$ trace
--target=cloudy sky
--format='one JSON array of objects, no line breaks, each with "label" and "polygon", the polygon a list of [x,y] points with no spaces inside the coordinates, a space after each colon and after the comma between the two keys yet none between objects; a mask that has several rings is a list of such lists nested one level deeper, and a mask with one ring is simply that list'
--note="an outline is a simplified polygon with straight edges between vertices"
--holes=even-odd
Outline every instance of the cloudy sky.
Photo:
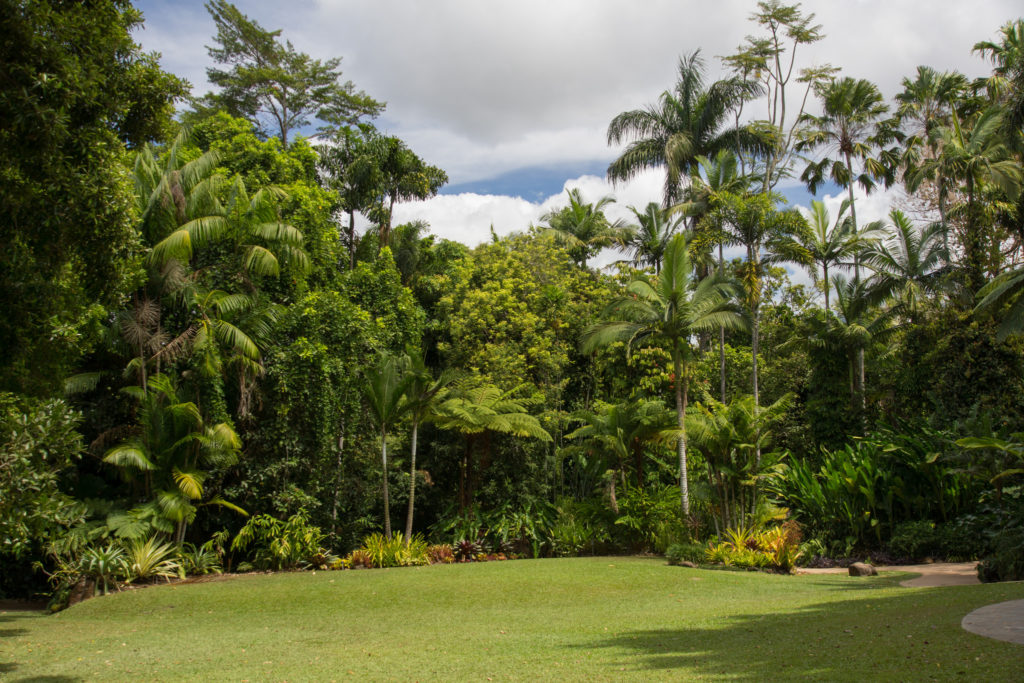
[{"label": "cloudy sky", "polygon": [[[487,239],[492,224],[499,234],[524,229],[546,211],[564,204],[564,189],[579,186],[587,199],[614,194],[613,218],[629,215],[625,207],[659,200],[662,176],[652,173],[614,188],[604,180],[604,170],[620,150],[606,146],[606,127],[615,114],[651,103],[674,83],[679,56],[700,48],[707,61],[710,77],[725,76],[716,57],[734,52],[746,35],[762,33],[748,18],[756,3],[737,0],[520,0],[500,3],[481,0],[318,0],[240,0],[236,6],[267,29],[278,29],[299,50],[320,58],[342,56],[343,76],[388,106],[377,127],[405,139],[426,162],[445,168],[452,182],[436,199],[396,207],[396,220],[426,219],[435,234],[473,245]],[[829,63],[842,68],[844,75],[873,80],[890,99],[920,63],[976,76],[988,73],[986,62],[970,53],[973,43],[994,38],[1000,25],[1023,14],[1018,0],[816,0],[802,3],[805,11],[814,12],[827,38],[798,52],[797,66]],[[135,36],[147,50],[161,51],[163,68],[189,79],[197,95],[209,90],[204,71],[211,64],[205,46],[213,42],[214,24],[199,0],[135,2],[145,14],[145,27]],[[866,219],[884,217],[892,197],[872,195],[857,212]],[[806,204],[808,197],[793,187],[793,202]]]}]

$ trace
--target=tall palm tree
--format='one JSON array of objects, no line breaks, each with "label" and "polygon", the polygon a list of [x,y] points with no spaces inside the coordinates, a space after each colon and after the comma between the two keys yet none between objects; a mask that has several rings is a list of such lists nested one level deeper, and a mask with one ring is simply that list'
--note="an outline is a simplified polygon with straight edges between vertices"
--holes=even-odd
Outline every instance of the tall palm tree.
[{"label": "tall palm tree", "polygon": [[1001,38],[1000,42],[984,41],[974,44],[973,51],[989,57],[995,66],[994,78],[990,80],[991,89],[1001,93],[1003,102],[1006,107],[1006,129],[1019,132],[1024,124],[1024,18],[1006,23],[1000,30]]},{"label": "tall palm tree", "polygon": [[762,92],[759,84],[739,78],[723,80],[706,85],[705,66],[699,50],[680,58],[678,80],[673,90],[663,92],[657,104],[618,114],[609,125],[606,137],[609,145],[630,141],[625,150],[608,166],[607,177],[614,182],[625,181],[648,169],[667,168],[662,203],[666,208],[677,202],[680,196],[680,183],[696,165],[698,156],[712,156],[722,149],[730,149],[754,152],[768,148],[771,144],[758,129],[750,125],[733,128],[725,128],[730,112],[735,105]]},{"label": "tall palm tree", "polygon": [[412,423],[410,459],[410,485],[404,538],[407,545],[411,541],[415,498],[417,446],[419,425],[431,418],[435,409],[444,400],[448,386],[455,380],[457,373],[451,369],[445,369],[436,379],[426,365],[421,351],[414,350],[402,358],[402,373],[405,378],[404,393],[404,411],[410,415]]},{"label": "tall palm tree", "polygon": [[[739,159],[732,150],[722,149],[712,159],[702,156],[697,159],[698,167],[691,172],[691,180],[685,194],[686,201],[673,208],[692,217],[696,231],[711,234],[718,245],[718,270],[721,277],[725,277],[724,247],[727,240],[722,231],[720,211],[725,197],[746,192],[752,181],[751,176],[740,173]],[[726,402],[725,330],[719,327],[719,357],[720,401]]]},{"label": "tall palm tree", "polygon": [[825,299],[825,310],[830,311],[830,287],[829,268],[842,264],[844,260],[867,247],[868,241],[862,236],[857,235],[853,229],[852,220],[845,214],[850,207],[849,199],[845,199],[841,204],[835,223],[832,223],[829,213],[823,202],[816,200],[811,201],[810,230],[806,233],[802,242],[812,261],[816,266],[820,265],[822,269],[820,278],[816,267],[811,271],[814,282],[823,288]]},{"label": "tall palm tree", "polygon": [[922,144],[929,152],[934,152],[938,144],[937,134],[940,129],[950,124],[956,102],[968,91],[968,79],[958,72],[939,72],[929,66],[917,66],[916,79],[904,78],[902,82],[903,90],[895,96],[897,104],[896,117],[910,136],[904,142],[905,147],[912,148]]},{"label": "tall palm tree", "polygon": [[572,188],[567,191],[569,202],[568,206],[544,214],[541,219],[549,225],[540,232],[551,236],[558,242],[565,246],[570,256],[581,268],[586,266],[587,260],[598,253],[603,248],[619,243],[623,237],[620,221],[610,222],[604,212],[604,208],[615,201],[613,197],[607,196],[601,198],[594,204],[586,202],[578,188]]},{"label": "tall palm tree", "polygon": [[902,211],[895,209],[889,213],[891,225],[886,227],[884,241],[873,245],[864,253],[864,261],[874,272],[868,283],[871,289],[886,297],[893,297],[900,303],[912,322],[916,320],[922,299],[939,291],[941,287],[941,268],[947,259],[942,242],[943,227],[937,222],[919,229]]},{"label": "tall palm tree", "polygon": [[985,241],[979,214],[984,185],[994,185],[1012,199],[1016,199],[1020,192],[1024,175],[1020,161],[1013,156],[1002,133],[1003,115],[999,108],[989,108],[980,113],[969,128],[965,129],[955,111],[952,117],[952,126],[941,129],[939,151],[935,158],[924,160],[908,174],[907,188],[915,192],[924,180],[936,182],[939,190],[939,207],[942,224],[948,228],[948,213],[946,203],[952,190],[959,189],[966,199],[961,212],[964,217],[964,233],[961,238],[970,285],[974,291],[983,285],[985,270]]},{"label": "tall palm tree", "polygon": [[397,421],[405,411],[404,396],[408,380],[402,371],[398,357],[388,353],[381,353],[375,366],[366,372],[366,382],[364,390],[371,413],[380,430],[381,446],[385,534],[390,540],[392,534],[391,529],[388,475],[387,440],[388,431]]},{"label": "tall palm tree", "polygon": [[777,205],[779,198],[774,195],[757,194],[735,195],[724,195],[719,211],[722,230],[726,241],[745,248],[746,258],[740,273],[744,291],[745,303],[751,320],[752,367],[752,389],[755,405],[759,405],[759,380],[758,357],[760,349],[760,308],[762,296],[762,282],[765,266],[773,263],[790,261],[805,264],[811,259],[801,242],[808,229],[805,219],[796,210],[782,210]]},{"label": "tall palm tree", "polygon": [[642,212],[632,205],[629,209],[636,218],[636,224],[626,227],[623,232],[622,245],[631,255],[631,263],[640,267],[653,266],[656,275],[660,273],[662,262],[669,242],[678,229],[683,220],[682,216],[673,218],[668,210],[664,209],[657,202],[650,202]]},{"label": "tall palm tree", "polygon": [[689,515],[690,505],[687,466],[685,416],[688,400],[690,371],[695,351],[690,339],[694,334],[711,331],[722,325],[730,329],[744,329],[745,321],[732,305],[737,293],[734,287],[717,276],[698,280],[689,256],[687,234],[676,234],[669,244],[662,273],[653,283],[645,279],[634,280],[627,287],[628,295],[613,301],[605,310],[603,316],[607,321],[588,327],[580,343],[586,353],[617,341],[627,341],[627,352],[637,343],[646,340],[659,340],[669,345],[673,363],[677,421],[680,432],[677,441],[680,471],[679,478],[681,508],[684,514]]},{"label": "tall palm tree", "polygon": [[[876,149],[890,141],[896,133],[881,125],[888,108],[881,93],[874,84],[866,80],[847,77],[831,81],[817,90],[824,110],[821,115],[804,114],[801,118],[805,127],[797,144],[797,151],[826,150],[826,155],[818,161],[810,161],[800,177],[812,194],[828,178],[848,190],[852,228],[856,233],[857,225],[854,185],[860,185],[867,193],[873,190],[878,179],[890,182],[891,170],[871,156]],[[859,279],[859,261],[855,258],[855,278]],[[832,152],[838,153],[838,158],[833,159],[827,155]],[[859,163],[855,170],[855,158]]]}]

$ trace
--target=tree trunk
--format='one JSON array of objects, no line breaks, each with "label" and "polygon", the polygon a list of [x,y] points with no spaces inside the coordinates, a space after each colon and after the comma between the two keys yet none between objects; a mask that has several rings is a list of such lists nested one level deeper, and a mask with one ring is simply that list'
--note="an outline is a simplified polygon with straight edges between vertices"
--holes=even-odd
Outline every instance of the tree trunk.
[{"label": "tree trunk", "polygon": [[673,356],[675,375],[675,389],[678,426],[680,430],[680,435],[677,444],[680,470],[679,479],[680,485],[681,511],[685,517],[689,517],[690,504],[688,485],[687,460],[687,444],[685,422],[685,414],[688,397],[688,377],[684,377],[680,350],[677,343]]},{"label": "tree trunk", "polygon": [[354,210],[350,209],[348,213],[349,215],[348,240],[349,252],[350,270],[354,270],[356,261],[356,257],[355,252],[356,248],[355,241]]},{"label": "tree trunk", "polygon": [[410,482],[410,487],[405,532],[405,543],[408,547],[411,538],[413,522],[415,491],[416,469],[417,437],[418,433],[418,420],[414,419],[413,423],[411,449]]},{"label": "tree trunk", "polygon": [[388,539],[392,537],[389,502],[389,494],[388,473],[387,460],[386,437],[386,430],[382,428],[381,434],[382,444],[383,485],[384,507],[385,534]]},{"label": "tree trunk", "polygon": [[824,282],[825,308],[826,314],[829,312],[830,308],[829,302],[830,284],[828,277],[828,268],[827,264],[823,265]]},{"label": "tree trunk", "polygon": [[[724,405],[727,399],[726,394],[726,367],[724,347],[725,343],[725,334],[724,325],[720,325],[719,332],[719,355],[720,387],[721,401]],[[719,246],[719,274],[724,277],[724,250],[723,245],[720,241]]]},{"label": "tree trunk", "polygon": [[331,516],[333,529],[336,534],[337,531],[337,514],[339,502],[339,497],[341,485],[342,459],[345,438],[344,433],[344,419],[341,422],[341,430],[338,439],[338,449],[336,462],[338,479],[333,496]]}]

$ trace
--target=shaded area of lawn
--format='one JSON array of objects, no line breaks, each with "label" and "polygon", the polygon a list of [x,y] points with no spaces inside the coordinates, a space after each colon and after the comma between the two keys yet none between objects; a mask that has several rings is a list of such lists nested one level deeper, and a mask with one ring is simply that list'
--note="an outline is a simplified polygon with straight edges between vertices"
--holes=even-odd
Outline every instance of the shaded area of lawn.
[{"label": "shaded area of lawn", "polygon": [[983,604],[1024,597],[1024,583],[909,590],[895,585],[898,578],[855,579],[843,576],[773,576],[753,573],[691,570],[665,566],[664,561],[638,558],[583,558],[352,572],[324,572],[235,577],[215,582],[149,588],[89,601],[56,616],[6,613],[0,629],[13,632],[0,642],[0,670],[6,677],[51,676],[89,680],[328,680],[346,678],[409,680],[521,679],[594,680],[762,680],[768,678],[867,679],[961,678],[1003,680],[1024,662],[1024,648],[967,634],[958,627],[963,615]]}]

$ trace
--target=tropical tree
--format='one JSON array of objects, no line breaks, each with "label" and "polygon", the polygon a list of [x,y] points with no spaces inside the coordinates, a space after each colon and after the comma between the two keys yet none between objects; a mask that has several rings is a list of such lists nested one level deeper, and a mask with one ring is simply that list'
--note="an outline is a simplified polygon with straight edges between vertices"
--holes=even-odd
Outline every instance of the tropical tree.
[{"label": "tropical tree", "polygon": [[[216,25],[215,46],[207,48],[210,56],[218,64],[229,68],[207,68],[207,79],[222,90],[196,103],[201,107],[223,107],[235,116],[245,116],[262,127],[267,134],[277,133],[284,147],[288,146],[290,132],[309,123],[312,117],[334,126],[351,124],[363,116],[376,116],[385,106],[355,88],[352,82],[341,82],[340,57],[322,61],[296,51],[290,41],[280,42],[280,30],[268,31],[225,0],[211,0],[205,5]],[[268,130],[264,125],[264,119],[273,126]]]},{"label": "tropical tree", "polygon": [[690,505],[687,464],[685,413],[687,409],[691,365],[695,351],[690,339],[697,333],[711,331],[721,325],[731,329],[745,328],[745,321],[732,304],[737,292],[733,286],[717,276],[698,280],[689,256],[687,234],[677,234],[672,239],[666,252],[664,269],[654,282],[644,279],[634,280],[626,287],[627,295],[614,300],[603,312],[604,321],[589,327],[584,333],[581,343],[584,352],[590,352],[617,341],[626,341],[628,353],[637,343],[648,340],[664,342],[669,346],[673,364],[678,434],[677,444],[681,509],[685,516],[689,514]]},{"label": "tropical tree", "polygon": [[886,297],[895,297],[913,322],[917,317],[921,300],[940,291],[942,287],[942,266],[947,259],[942,242],[943,226],[936,222],[919,229],[902,211],[895,209],[889,213],[891,225],[886,226],[884,240],[869,247],[864,254],[864,261],[874,272],[869,281],[870,288]]},{"label": "tropical tree", "polygon": [[624,228],[622,247],[631,255],[631,263],[638,267],[653,267],[656,275],[660,273],[661,266],[668,243],[684,219],[681,215],[673,219],[669,211],[663,208],[657,202],[650,202],[643,211],[631,206],[629,209],[633,214],[637,222]]},{"label": "tropical tree", "polygon": [[[844,77],[817,88],[823,109],[822,115],[803,114],[801,121],[805,127],[796,146],[798,151],[826,150],[821,160],[809,162],[801,175],[801,179],[813,194],[827,178],[848,190],[850,214],[853,232],[857,232],[857,224],[854,185],[859,185],[867,192],[871,192],[879,179],[889,183],[892,170],[871,155],[890,140],[896,134],[881,124],[888,108],[881,93],[875,85],[867,80]],[[855,278],[859,279],[859,260],[854,257]],[[838,153],[837,159],[827,156],[832,152]]]},{"label": "tropical tree", "polygon": [[763,151],[771,144],[755,127],[747,125],[725,128],[731,109],[740,102],[760,92],[760,85],[737,78],[706,84],[705,65],[699,50],[680,58],[678,80],[673,90],[663,92],[657,104],[619,114],[609,124],[607,139],[609,145],[630,141],[625,150],[608,166],[607,177],[614,182],[626,181],[646,169],[667,168],[662,204],[666,208],[677,202],[680,196],[680,183],[696,165],[698,156],[713,156],[723,149],[737,149],[745,152]]},{"label": "tropical tree", "polygon": [[410,379],[402,372],[400,359],[393,354],[381,353],[375,366],[366,371],[365,395],[373,418],[380,430],[385,534],[389,540],[392,534],[391,530],[387,448],[387,436],[389,430],[405,412],[404,396]]},{"label": "tropical tree", "polygon": [[851,203],[847,199],[842,202],[834,225],[824,202],[812,199],[809,225],[810,229],[801,240],[813,264],[822,268],[820,278],[816,267],[811,270],[813,281],[824,290],[826,311],[830,310],[830,287],[829,269],[840,265],[847,259],[865,248],[869,242],[862,236],[858,236],[854,230],[852,220],[845,215]]},{"label": "tropical tree", "polygon": [[[814,23],[814,13],[805,14],[799,4],[787,5],[777,0],[765,0],[757,3],[757,10],[749,17],[766,32],[759,36],[748,36],[736,53],[722,58],[723,63],[742,81],[753,80],[761,85],[766,116],[756,124],[772,144],[759,151],[760,160],[752,159],[749,167],[741,143],[733,146],[739,157],[743,174],[756,167],[760,168],[761,192],[771,193],[780,181],[788,176],[795,152],[794,143],[801,128],[801,121],[811,91],[832,77],[839,70],[827,64],[797,69],[797,55],[801,47],[823,40],[822,26]],[[742,101],[733,111],[735,126],[739,128],[744,109]],[[792,88],[794,77],[799,91],[794,98]]]},{"label": "tropical tree", "polygon": [[404,379],[404,393],[402,407],[412,421],[410,460],[410,485],[404,538],[407,545],[411,541],[415,498],[417,448],[419,425],[432,418],[436,409],[445,398],[448,386],[457,378],[457,372],[452,369],[444,369],[436,379],[427,367],[421,352],[414,350],[402,357],[402,375]]},{"label": "tropical tree", "polygon": [[1019,196],[1023,178],[1021,162],[1013,156],[1002,133],[1003,113],[997,108],[988,108],[979,114],[966,131],[955,111],[952,118],[952,126],[941,129],[939,151],[935,158],[924,160],[907,175],[907,188],[915,192],[926,179],[938,184],[938,198],[941,221],[948,231],[947,201],[952,190],[960,190],[966,202],[954,211],[963,219],[963,233],[960,237],[970,287],[976,291],[983,283],[986,270],[993,276],[998,264],[989,263],[986,269],[985,257],[990,250],[983,232],[983,193],[986,185],[994,186],[1013,200]]},{"label": "tropical tree", "polygon": [[379,249],[390,245],[393,211],[395,203],[399,201],[422,200],[434,196],[448,180],[447,174],[438,167],[428,165],[419,157],[398,137],[389,136],[374,138],[373,145],[374,164],[376,163],[379,182],[376,186],[378,193],[371,212],[379,226]]},{"label": "tropical tree", "polygon": [[528,412],[527,406],[537,401],[531,398],[517,398],[521,386],[504,392],[492,385],[472,386],[465,383],[451,392],[449,396],[436,407],[433,421],[438,427],[459,432],[465,436],[465,450],[460,466],[459,498],[460,514],[472,504],[475,478],[473,448],[476,437],[484,437],[485,457],[489,457],[491,432],[507,434],[521,438],[536,438],[549,443],[553,438],[541,425],[537,418]]},{"label": "tropical tree", "polygon": [[955,106],[968,90],[968,79],[958,72],[939,72],[929,66],[917,66],[916,77],[912,80],[906,76],[902,81],[903,89],[895,98],[897,103],[896,116],[908,136],[903,145],[908,149],[915,149],[922,144],[929,155],[933,155],[938,146],[938,132],[951,124],[951,119]]},{"label": "tropical tree", "polygon": [[584,201],[581,191],[577,187],[567,190],[569,202],[568,206],[547,213],[540,219],[550,226],[541,230],[542,234],[550,235],[563,246],[579,267],[585,267],[587,260],[597,254],[602,248],[621,243],[623,237],[620,221],[610,222],[604,212],[604,208],[615,201],[613,197],[607,196],[600,198],[594,205]]},{"label": "tropical tree", "polygon": [[974,44],[973,51],[990,58],[994,65],[994,73],[989,82],[990,90],[1000,94],[999,98],[1006,108],[1006,129],[1019,135],[1024,122],[1024,19],[1018,19],[1003,25],[1000,30],[1001,40],[997,42],[991,41],[984,41]]},{"label": "tropical tree", "polygon": [[143,505],[132,513],[137,518],[149,518],[156,530],[174,537],[175,542],[182,542],[187,525],[194,520],[198,505],[217,504],[245,513],[219,496],[213,496],[203,504],[204,488],[210,468],[227,466],[236,463],[241,449],[241,441],[228,423],[207,424],[195,403],[181,399],[174,378],[163,374],[150,376],[147,390],[140,386],[125,387],[122,391],[138,403],[138,425],[131,429],[132,435],[107,451],[102,460],[119,468],[134,485]]},{"label": "tropical tree", "polygon": [[687,424],[693,443],[705,460],[710,485],[717,499],[715,524],[718,534],[727,529],[741,527],[745,512],[756,507],[757,481],[769,473],[781,458],[781,453],[770,461],[757,455],[767,453],[771,445],[772,435],[770,428],[793,404],[793,395],[786,394],[770,406],[757,408],[752,395],[736,397],[728,405],[712,400],[699,404],[697,412],[687,416]]},{"label": "tropical tree", "polygon": [[617,484],[619,479],[625,487],[627,462],[633,460],[636,487],[641,490],[644,486],[644,445],[658,438],[674,422],[674,418],[661,401],[641,400],[612,404],[597,403],[594,410],[579,411],[574,417],[585,424],[566,435],[566,439],[581,439],[590,446],[590,452],[606,456],[611,465],[607,478],[609,489],[610,507],[618,515]]},{"label": "tropical tree", "polygon": [[779,198],[773,195],[729,195],[723,196],[719,217],[726,242],[745,247],[746,257],[739,274],[743,286],[745,303],[750,317],[752,364],[752,392],[756,405],[759,400],[759,382],[758,355],[760,351],[760,315],[765,267],[773,263],[790,261],[807,264],[810,255],[800,242],[808,229],[805,219],[795,210],[782,210],[777,205]]}]

